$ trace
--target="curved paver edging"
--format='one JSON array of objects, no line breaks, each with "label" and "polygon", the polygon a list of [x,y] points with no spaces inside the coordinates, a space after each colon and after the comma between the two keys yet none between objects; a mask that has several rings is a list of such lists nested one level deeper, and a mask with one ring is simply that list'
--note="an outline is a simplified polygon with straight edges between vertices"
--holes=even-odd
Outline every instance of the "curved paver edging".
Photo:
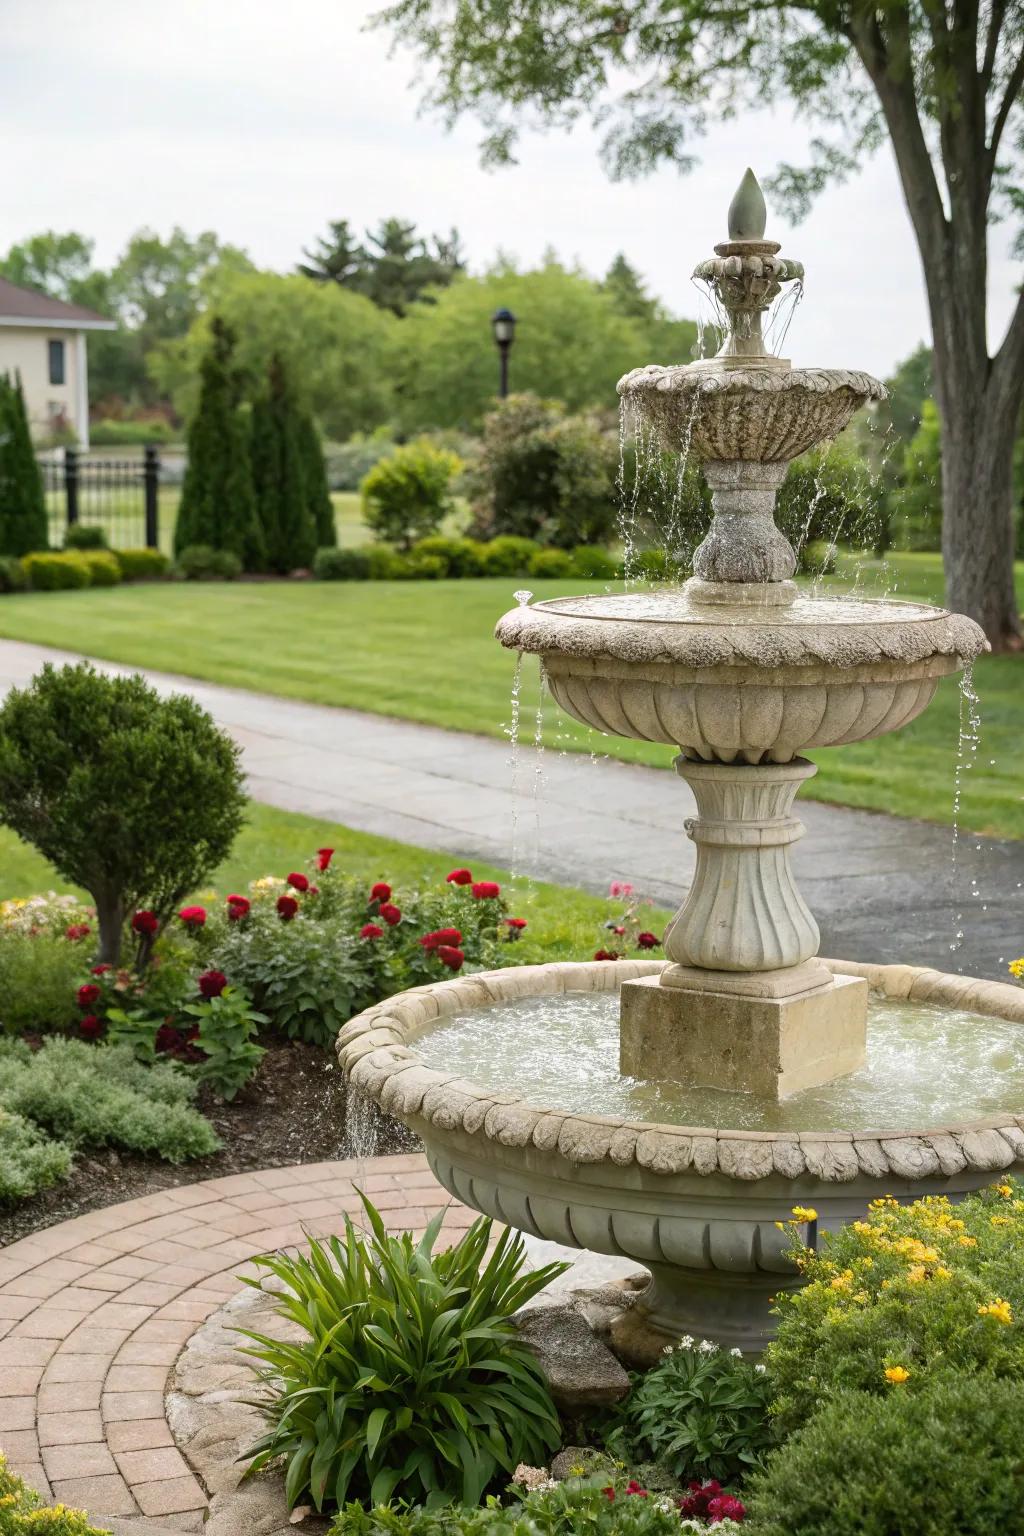
[{"label": "curved paver edging", "polygon": [[[828,1183],[845,1183],[864,1175],[877,1180],[992,1171],[1024,1162],[1024,1119],[1007,1112],[973,1122],[903,1131],[754,1132],[631,1121],[620,1117],[572,1113],[554,1106],[536,1106],[518,1094],[503,1094],[424,1064],[409,1041],[425,1023],[493,1003],[572,990],[613,991],[629,978],[659,974],[667,962],[661,960],[569,963],[503,969],[437,983],[400,993],[355,1017],[338,1035],[338,1057],[351,1082],[395,1116],[413,1115],[446,1132],[480,1133],[504,1146],[556,1151],[571,1164],[636,1165],[656,1173],[720,1174],[731,1180],[754,1181],[780,1173],[791,1180],[807,1173]],[[1009,985],[903,965],[885,966],[825,960],[834,973],[864,976],[872,988],[894,998],[907,998],[963,1008],[1024,1024],[1024,991]]]}]

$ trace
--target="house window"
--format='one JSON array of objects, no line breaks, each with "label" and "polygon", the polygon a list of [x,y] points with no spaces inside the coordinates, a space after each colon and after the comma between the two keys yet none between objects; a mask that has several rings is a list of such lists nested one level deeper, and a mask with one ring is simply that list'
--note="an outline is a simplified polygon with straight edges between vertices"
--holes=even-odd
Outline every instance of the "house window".
[{"label": "house window", "polygon": [[48,346],[49,384],[54,385],[65,385],[65,342],[60,339],[50,339]]}]

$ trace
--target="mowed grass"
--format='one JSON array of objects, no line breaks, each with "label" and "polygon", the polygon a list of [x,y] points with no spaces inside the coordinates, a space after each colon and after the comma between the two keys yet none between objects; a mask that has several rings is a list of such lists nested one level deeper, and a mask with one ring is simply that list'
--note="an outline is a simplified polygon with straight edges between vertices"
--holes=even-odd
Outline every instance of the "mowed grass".
[{"label": "mowed grass", "polygon": [[[139,586],[61,594],[27,594],[0,598],[0,635],[84,651],[92,656],[324,704],[357,708],[479,734],[502,736],[509,730],[515,659],[492,639],[495,621],[513,602],[514,578],[453,582],[359,583],[259,583]],[[961,699],[956,679],[943,680],[931,708],[901,733],[814,754],[820,773],[801,792],[812,798],[941,822],[951,822]],[[970,831],[1024,838],[1024,785],[1019,764],[1024,723],[1024,657],[984,657],[974,671],[981,702],[982,742],[965,776],[960,821]],[[942,601],[942,573],[938,555],[893,556],[884,568],[849,563],[833,587],[855,585],[868,596],[894,589],[902,597]],[[544,710],[543,741],[550,747],[604,753],[624,760],[667,767],[673,755],[671,747],[601,735],[567,718],[549,701]],[[522,734],[532,740],[538,704],[537,666],[528,658],[523,665]],[[529,581],[538,599],[587,590],[586,582]],[[1018,581],[1024,601],[1023,565]]]},{"label": "mowed grass", "polygon": [[[400,896],[401,889],[425,881],[442,883],[449,870],[463,862],[456,854],[437,854],[359,832],[325,821],[250,802],[246,822],[227,861],[212,875],[208,889],[224,896],[269,873],[282,877],[302,867],[317,848],[334,847],[336,866],[364,880],[368,889],[375,880],[386,879]],[[499,881],[510,904],[510,915],[525,917],[528,925],[515,956],[524,962],[590,958],[602,944],[602,924],[622,907],[583,892],[519,878],[491,865],[473,864],[476,878]],[[76,890],[44,858],[7,829],[0,827],[0,900],[53,890],[62,893]],[[649,917],[651,930],[661,935],[670,914],[652,907]]]}]

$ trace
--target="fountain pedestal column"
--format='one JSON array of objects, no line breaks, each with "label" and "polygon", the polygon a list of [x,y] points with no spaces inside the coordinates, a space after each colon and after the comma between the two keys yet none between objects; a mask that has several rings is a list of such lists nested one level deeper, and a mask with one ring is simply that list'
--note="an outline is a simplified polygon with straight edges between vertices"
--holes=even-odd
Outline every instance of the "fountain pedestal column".
[{"label": "fountain pedestal column", "polygon": [[782,1097],[856,1070],[865,1060],[867,987],[860,978],[834,977],[816,957],[819,930],[796,886],[789,863],[789,846],[803,835],[803,825],[791,812],[798,786],[817,771],[813,764],[798,758],[783,764],[740,765],[694,761],[680,756],[674,766],[694,791],[699,814],[684,824],[697,849],[696,871],[688,897],[665,934],[665,954],[672,964],[658,977],[623,984],[619,1065],[626,1074]]}]

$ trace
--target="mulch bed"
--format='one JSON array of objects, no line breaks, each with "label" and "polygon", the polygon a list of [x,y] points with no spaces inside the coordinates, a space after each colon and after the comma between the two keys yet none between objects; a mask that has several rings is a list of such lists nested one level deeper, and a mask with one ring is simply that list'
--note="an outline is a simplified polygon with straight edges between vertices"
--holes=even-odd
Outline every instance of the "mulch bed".
[{"label": "mulch bed", "polygon": [[[223,1149],[213,1156],[176,1165],[111,1148],[77,1154],[69,1177],[50,1190],[11,1206],[0,1206],[0,1248],[31,1233],[94,1209],[140,1197],[155,1191],[233,1173],[352,1157],[367,1149],[354,1145],[347,1129],[346,1086],[332,1053],[296,1041],[262,1042],[270,1046],[253,1081],[228,1105],[206,1095],[198,1102],[223,1143]],[[373,1110],[377,1131],[374,1154],[409,1150],[419,1144],[404,1127]]]}]

